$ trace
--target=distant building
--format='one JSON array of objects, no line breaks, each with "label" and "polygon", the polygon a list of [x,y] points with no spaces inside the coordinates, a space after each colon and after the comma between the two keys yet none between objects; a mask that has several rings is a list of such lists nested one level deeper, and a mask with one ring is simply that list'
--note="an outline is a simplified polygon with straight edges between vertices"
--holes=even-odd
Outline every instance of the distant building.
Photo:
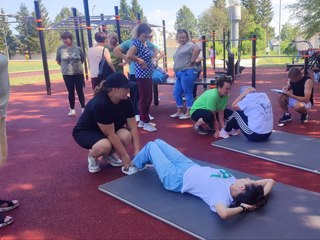
[{"label": "distant building", "polygon": [[[320,33],[317,33],[309,39],[306,39],[302,36],[300,36],[296,37],[295,41],[309,41],[311,44],[313,48],[320,48]],[[305,50],[309,48],[308,44],[307,44],[303,42],[297,42],[296,44],[296,48],[299,50]]]}]

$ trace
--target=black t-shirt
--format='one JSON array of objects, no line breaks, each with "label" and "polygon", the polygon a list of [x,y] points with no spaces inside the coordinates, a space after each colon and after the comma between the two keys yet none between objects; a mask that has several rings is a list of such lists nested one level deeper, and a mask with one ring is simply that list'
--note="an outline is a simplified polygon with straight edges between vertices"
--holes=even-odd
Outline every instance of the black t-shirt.
[{"label": "black t-shirt", "polygon": [[[303,97],[305,96],[304,92],[305,88],[305,82],[311,77],[307,76],[304,76],[300,81],[296,82],[294,82],[290,81],[290,86],[292,89],[294,95]],[[309,101],[311,102],[312,106],[313,104],[313,88],[311,94]]]},{"label": "black t-shirt", "polygon": [[134,117],[134,114],[130,98],[126,100],[121,100],[117,105],[112,102],[107,94],[100,94],[93,97],[87,104],[84,111],[78,121],[74,129],[77,131],[82,130],[97,130],[101,131],[98,125],[98,123],[106,125],[114,124],[116,131],[121,128],[126,124],[127,118],[131,118]]}]

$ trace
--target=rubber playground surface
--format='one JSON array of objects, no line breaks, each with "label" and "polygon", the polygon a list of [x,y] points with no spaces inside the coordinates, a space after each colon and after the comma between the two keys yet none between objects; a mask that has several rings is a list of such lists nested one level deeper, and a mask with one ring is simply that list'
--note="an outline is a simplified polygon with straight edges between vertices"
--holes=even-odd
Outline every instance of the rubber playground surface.
[{"label": "rubber playground surface", "polygon": [[[16,199],[20,200],[20,206],[8,214],[14,217],[14,223],[10,226],[1,229],[1,238],[8,239],[192,239],[192,237],[113,198],[99,191],[98,186],[123,176],[120,169],[102,163],[102,172],[95,174],[90,174],[87,169],[87,151],[79,147],[74,141],[71,135],[72,129],[79,117],[67,118],[68,107],[67,94],[63,81],[52,82],[52,95],[46,95],[46,89],[44,83],[12,87],[7,120],[7,128],[9,152],[7,163],[0,171],[1,193],[0,197],[6,199]],[[193,123],[191,119],[183,120],[172,119],[168,116],[176,111],[175,104],[172,95],[172,86],[159,86],[160,106],[152,106],[151,113],[155,118],[158,130],[155,134],[140,130],[141,147],[150,140],[161,138],[177,148],[190,157],[265,178],[272,178],[279,182],[313,191],[320,192],[319,175],[270,162],[260,160],[253,157],[210,146],[213,140],[212,136],[201,136],[196,134],[193,129]],[[257,68],[256,90],[266,92],[272,101],[274,113],[275,130],[284,131],[313,137],[320,138],[320,101],[319,96],[320,84],[315,82],[315,104],[309,114],[309,122],[305,124],[299,124],[300,115],[292,113],[293,121],[283,127],[277,127],[277,122],[282,114],[277,103],[277,93],[271,92],[271,88],[281,88],[286,81],[287,73],[284,68]],[[251,84],[251,69],[247,68],[241,76],[236,80],[231,92],[231,102],[238,94],[241,86]],[[85,91],[87,102],[92,96],[91,83],[87,82]],[[81,108],[76,100],[78,114]],[[198,86],[198,94],[203,90]],[[213,71],[209,70],[209,78]]]}]

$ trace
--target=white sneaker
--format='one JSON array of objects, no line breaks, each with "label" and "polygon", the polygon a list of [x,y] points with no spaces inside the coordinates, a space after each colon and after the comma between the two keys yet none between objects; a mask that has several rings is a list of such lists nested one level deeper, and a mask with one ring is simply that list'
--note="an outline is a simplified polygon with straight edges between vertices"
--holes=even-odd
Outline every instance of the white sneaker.
[{"label": "white sneaker", "polygon": [[140,121],[140,115],[135,115],[135,119],[137,123],[138,122]]},{"label": "white sneaker", "polygon": [[226,139],[224,138],[229,138],[230,137],[228,133],[226,132],[224,128],[222,128],[219,133],[219,137],[223,138]]},{"label": "white sneaker", "polygon": [[88,156],[88,169],[90,173],[95,173],[100,171],[101,170],[99,165],[97,161],[97,160],[90,156]]},{"label": "white sneaker", "polygon": [[122,160],[118,158],[115,154],[113,154],[106,156],[102,156],[102,160],[110,163],[111,166],[118,167],[122,166],[123,164]]},{"label": "white sneaker", "polygon": [[138,126],[139,128],[143,128],[144,126],[144,122],[140,120],[139,121]]},{"label": "white sneaker", "polygon": [[69,117],[72,116],[76,115],[76,113],[75,109],[70,109],[69,113],[68,114]]},{"label": "white sneaker", "polygon": [[151,132],[157,131],[157,128],[155,128],[154,124],[149,122],[148,123],[144,123],[143,127],[143,131],[144,130]]},{"label": "white sneaker", "polygon": [[137,173],[138,171],[138,169],[134,166],[130,166],[128,170],[126,171],[124,170],[124,166],[122,166],[122,169],[121,169],[123,173],[127,175],[131,175]]},{"label": "white sneaker", "polygon": [[154,117],[149,114],[149,118],[151,121],[155,119]]},{"label": "white sneaker", "polygon": [[233,128],[232,129],[230,132],[228,132],[229,135],[234,136],[238,135],[239,133],[239,131]]},{"label": "white sneaker", "polygon": [[82,114],[84,112],[84,108],[82,108],[81,111]]}]

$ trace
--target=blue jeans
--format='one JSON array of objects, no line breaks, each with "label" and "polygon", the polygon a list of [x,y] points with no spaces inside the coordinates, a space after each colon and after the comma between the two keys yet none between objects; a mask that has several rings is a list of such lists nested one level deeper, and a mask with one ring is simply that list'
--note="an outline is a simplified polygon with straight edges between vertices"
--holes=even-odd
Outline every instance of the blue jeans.
[{"label": "blue jeans", "polygon": [[186,99],[186,106],[187,108],[191,108],[194,101],[193,94],[194,83],[196,79],[197,71],[196,69],[184,69],[186,70],[177,71],[176,74],[176,80],[174,88],[174,95],[176,102],[177,107],[182,107],[183,105],[182,94],[184,94]]},{"label": "blue jeans", "polygon": [[136,156],[133,160],[134,165],[138,168],[142,168],[148,163],[152,163],[157,172],[160,179],[165,189],[176,192],[181,192],[183,184],[183,177],[186,170],[193,166],[197,164],[195,163],[173,147],[165,142],[159,139],[152,142],[147,143],[143,148]]}]

